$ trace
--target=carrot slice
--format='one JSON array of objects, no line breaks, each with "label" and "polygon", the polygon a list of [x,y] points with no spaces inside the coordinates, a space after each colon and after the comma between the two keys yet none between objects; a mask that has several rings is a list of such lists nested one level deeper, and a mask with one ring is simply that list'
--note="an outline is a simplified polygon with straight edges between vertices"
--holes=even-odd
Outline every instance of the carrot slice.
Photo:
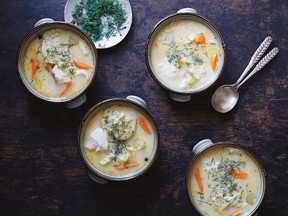
[{"label": "carrot slice", "polygon": [[154,48],[158,48],[158,43],[155,41],[153,45]]},{"label": "carrot slice", "polygon": [[241,211],[236,212],[229,215],[231,216],[240,216],[241,215]]},{"label": "carrot slice", "polygon": [[70,90],[72,87],[72,82],[68,82],[67,84],[66,82],[66,85],[64,89],[60,94],[60,97],[62,97],[66,95]]},{"label": "carrot slice", "polygon": [[148,125],[147,124],[145,120],[142,116],[139,116],[138,119],[139,123],[142,128],[147,134],[151,134],[151,130],[150,130]]},{"label": "carrot slice", "polygon": [[197,181],[200,192],[203,193],[204,191],[204,187],[203,186],[201,177],[199,168],[197,168],[194,175],[195,175],[195,177]]},{"label": "carrot slice", "polygon": [[234,170],[233,170],[229,167],[228,166],[227,170],[229,174],[235,178],[240,179],[244,179],[248,177],[248,174],[242,171]]},{"label": "carrot slice", "polygon": [[200,34],[196,36],[192,42],[196,43],[197,44],[204,44],[206,41],[205,37],[203,33],[200,33]]},{"label": "carrot slice", "polygon": [[216,67],[218,59],[218,53],[215,53],[211,55],[210,58],[210,63],[213,71],[217,70],[216,69]]},{"label": "carrot slice", "polygon": [[50,74],[52,71],[52,65],[51,64],[47,64],[45,67],[45,68]]},{"label": "carrot slice", "polygon": [[140,165],[136,162],[134,162],[128,161],[127,163],[123,164],[116,165],[115,168],[119,170],[122,170],[137,166]]},{"label": "carrot slice", "polygon": [[31,60],[32,64],[32,78],[33,80],[35,76],[39,67],[39,63],[40,64],[38,60],[39,59],[33,59]]},{"label": "carrot slice", "polygon": [[81,69],[88,69],[92,67],[92,66],[89,65],[84,62],[78,60],[74,60],[73,62],[75,65],[77,67]]}]

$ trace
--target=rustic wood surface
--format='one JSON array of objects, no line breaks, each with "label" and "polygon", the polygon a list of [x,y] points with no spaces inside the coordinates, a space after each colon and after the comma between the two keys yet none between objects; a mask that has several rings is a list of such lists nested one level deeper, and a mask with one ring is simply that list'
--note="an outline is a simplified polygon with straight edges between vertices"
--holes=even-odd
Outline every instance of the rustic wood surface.
[{"label": "rustic wood surface", "polygon": [[[204,0],[199,1],[193,0],[131,0],[133,11],[133,25],[128,35],[122,43],[111,49],[99,51],[100,62],[99,75],[87,93],[88,99],[84,105],[74,110],[68,110],[62,105],[49,104],[34,97],[27,92],[17,78],[15,62],[17,48],[25,34],[32,29],[35,22],[44,17],[50,17],[56,20],[63,20],[65,0],[31,1],[2,0],[0,4],[0,68],[1,72],[0,115],[0,215],[141,215],[196,215],[189,202],[185,187],[185,177],[188,164],[192,157],[192,148],[199,141],[205,138],[209,138],[216,142],[221,141],[232,141],[251,145],[262,161],[267,173],[267,192],[263,203],[257,215],[288,215],[288,158],[280,160],[275,157],[288,153],[287,141],[288,131],[288,96],[287,92],[288,68],[287,64],[288,48],[288,2],[284,0],[216,0],[212,1]],[[118,184],[98,185],[91,181],[77,151],[76,134],[81,118],[96,103],[113,97],[125,97],[131,94],[138,95],[146,100],[150,111],[157,121],[161,136],[161,148],[159,156],[152,169],[141,178]],[[184,7],[193,7],[202,15],[211,20],[222,32],[228,48],[228,58],[223,75],[211,89],[203,93],[193,96],[189,103],[177,103],[172,101],[164,90],[160,88],[148,73],[144,59],[144,50],[149,32],[158,21]],[[244,85],[240,91],[240,100],[235,109],[227,114],[219,114],[210,106],[210,98],[217,87],[225,83],[234,83],[245,67],[253,53],[264,38],[269,35],[274,38],[273,46],[279,46],[280,52],[276,59]]]}]

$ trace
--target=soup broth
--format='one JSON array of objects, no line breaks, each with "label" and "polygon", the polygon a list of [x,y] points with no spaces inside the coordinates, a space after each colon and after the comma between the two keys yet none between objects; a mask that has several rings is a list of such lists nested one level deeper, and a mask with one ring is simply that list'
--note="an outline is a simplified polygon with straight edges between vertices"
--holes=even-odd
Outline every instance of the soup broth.
[{"label": "soup broth", "polygon": [[154,133],[148,119],[141,113],[135,109],[122,105],[114,105],[96,113],[89,122],[84,133],[84,147],[86,155],[89,161],[97,170],[110,176],[124,176],[139,170],[148,163],[151,158],[154,148],[155,142]]},{"label": "soup broth", "polygon": [[220,65],[219,63],[223,57],[219,44],[219,43],[214,34],[209,28],[199,22],[188,19],[183,19],[170,22],[159,31],[153,41],[151,51],[151,64],[155,75],[162,81],[165,86],[177,91],[186,91],[200,89],[208,85],[215,77]]},{"label": "soup broth", "polygon": [[204,215],[215,216],[220,215],[226,216],[235,215],[239,216],[250,215],[253,210],[259,203],[263,189],[263,178],[260,172],[260,169],[255,160],[251,157],[249,153],[241,149],[229,147],[213,147],[201,155],[195,162],[190,171],[189,178],[189,194],[190,198],[198,210]]},{"label": "soup broth", "polygon": [[28,47],[25,54],[23,62],[23,67],[26,78],[33,88],[42,95],[51,98],[67,98],[77,94],[87,86],[93,76],[95,70],[94,59],[91,50],[85,41],[78,35],[68,30],[55,28],[47,31],[35,38]]}]

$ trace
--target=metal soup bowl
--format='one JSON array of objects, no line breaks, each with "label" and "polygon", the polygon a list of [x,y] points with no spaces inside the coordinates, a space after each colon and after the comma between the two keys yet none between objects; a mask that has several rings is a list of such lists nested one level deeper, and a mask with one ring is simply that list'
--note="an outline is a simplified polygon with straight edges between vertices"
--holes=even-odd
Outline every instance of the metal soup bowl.
[{"label": "metal soup bowl", "polygon": [[[127,99],[121,98],[109,99],[99,103],[92,107],[84,116],[80,124],[78,132],[78,150],[82,161],[89,171],[88,174],[91,179],[97,183],[101,184],[105,184],[109,182],[124,181],[132,179],[141,176],[146,173],[155,161],[157,157],[159,151],[160,141],[160,136],[158,128],[156,123],[154,119],[150,113],[146,108],[146,102],[142,99],[136,96],[131,95],[125,98]],[[152,128],[154,135],[154,146],[152,154],[147,163],[140,170],[121,176],[112,176],[98,170],[89,160],[85,152],[84,140],[84,136],[87,126],[92,118],[100,111],[114,105],[123,105],[136,110],[147,118]]]},{"label": "metal soup bowl", "polygon": [[222,142],[214,143],[209,139],[204,139],[196,144],[193,149],[194,156],[191,160],[188,167],[187,171],[186,180],[186,190],[191,204],[194,209],[198,214],[203,215],[201,211],[197,206],[197,204],[193,202],[192,193],[191,195],[190,187],[191,181],[196,181],[192,179],[191,179],[193,175],[192,176],[192,171],[194,166],[197,162],[200,157],[209,150],[214,148],[223,147],[230,147],[242,150],[244,152],[254,161],[259,171],[261,182],[261,186],[259,194],[259,196],[253,209],[250,210],[249,215],[253,215],[257,210],[261,204],[265,195],[266,187],[266,173],[262,165],[262,164],[258,158],[248,145],[247,146],[240,144],[236,144],[232,142]]},{"label": "metal soup bowl", "polygon": [[[53,21],[55,20],[49,18],[45,18],[40,20],[35,24],[33,29],[25,36],[20,45],[18,49],[17,56],[17,66],[18,76],[20,80],[26,89],[35,96],[45,101],[56,103],[65,103],[67,108],[75,108],[83,104],[86,100],[85,92],[92,83],[96,77],[98,69],[98,56],[96,48],[93,42],[87,34],[82,30],[78,27],[72,24],[67,23],[58,21]],[[45,96],[41,94],[33,88],[27,79],[24,72],[23,65],[23,61],[27,48],[36,37],[46,32],[47,31],[55,28],[68,30],[76,34],[82,38],[86,42],[90,49],[92,53],[94,61],[94,72],[88,83],[83,89],[76,94],[70,97],[64,98],[52,98]]]},{"label": "metal soup bowl", "polygon": [[[180,102],[185,102],[190,101],[191,95],[199,93],[204,91],[213,85],[218,79],[222,73],[226,59],[226,45],[223,38],[221,33],[213,23],[206,18],[202,16],[198,15],[196,10],[191,8],[183,8],[176,13],[168,16],[163,19],[156,24],[152,31],[149,35],[145,50],[145,59],[147,68],[149,72],[153,78],[159,85],[170,93],[170,97],[174,100]],[[215,37],[219,45],[220,51],[223,57],[219,58],[218,63],[219,65],[217,71],[215,71],[215,76],[211,79],[204,85],[199,88],[187,90],[183,90],[183,91],[175,89],[170,86],[163,81],[161,79],[157,74],[153,67],[152,63],[151,56],[152,45],[155,38],[161,30],[165,26],[173,21],[177,21],[179,20],[191,20],[200,23],[205,26],[210,30],[211,30]]]}]

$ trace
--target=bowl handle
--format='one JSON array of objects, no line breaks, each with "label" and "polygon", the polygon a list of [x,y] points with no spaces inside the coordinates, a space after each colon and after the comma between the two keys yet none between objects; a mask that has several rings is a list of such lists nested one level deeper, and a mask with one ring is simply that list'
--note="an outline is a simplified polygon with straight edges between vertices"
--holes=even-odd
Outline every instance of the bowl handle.
[{"label": "bowl handle", "polygon": [[191,8],[183,8],[179,10],[178,9],[177,13],[188,13],[197,14],[197,11],[195,9]]},{"label": "bowl handle", "polygon": [[175,101],[180,102],[186,102],[190,101],[191,97],[191,95],[183,95],[172,93],[170,93],[170,98]]},{"label": "bowl handle", "polygon": [[213,142],[209,139],[205,139],[201,141],[196,144],[193,148],[193,153],[196,154],[197,154],[203,151],[204,149],[213,144]]},{"label": "bowl handle", "polygon": [[[197,11],[195,9],[191,8],[183,8],[179,10],[178,9],[177,13],[186,13],[197,14]],[[154,27],[154,29],[161,23],[167,18],[164,18],[158,22]]]},{"label": "bowl handle", "polygon": [[73,109],[76,108],[80,106],[85,102],[87,98],[85,94],[83,94],[83,95],[76,99],[71,101],[72,102],[68,102],[64,105],[69,109]]},{"label": "bowl handle", "polygon": [[45,23],[55,22],[54,21],[54,20],[50,18],[45,18],[41,19],[34,24],[34,27],[36,27]]},{"label": "bowl handle", "polygon": [[99,184],[106,184],[109,182],[105,180],[101,178],[100,178],[93,174],[89,172],[88,175],[90,178],[90,179]]},{"label": "bowl handle", "polygon": [[147,106],[146,101],[141,98],[137,96],[131,95],[130,95],[125,98],[129,100],[130,100],[140,105],[141,107],[142,105],[145,109]]}]

